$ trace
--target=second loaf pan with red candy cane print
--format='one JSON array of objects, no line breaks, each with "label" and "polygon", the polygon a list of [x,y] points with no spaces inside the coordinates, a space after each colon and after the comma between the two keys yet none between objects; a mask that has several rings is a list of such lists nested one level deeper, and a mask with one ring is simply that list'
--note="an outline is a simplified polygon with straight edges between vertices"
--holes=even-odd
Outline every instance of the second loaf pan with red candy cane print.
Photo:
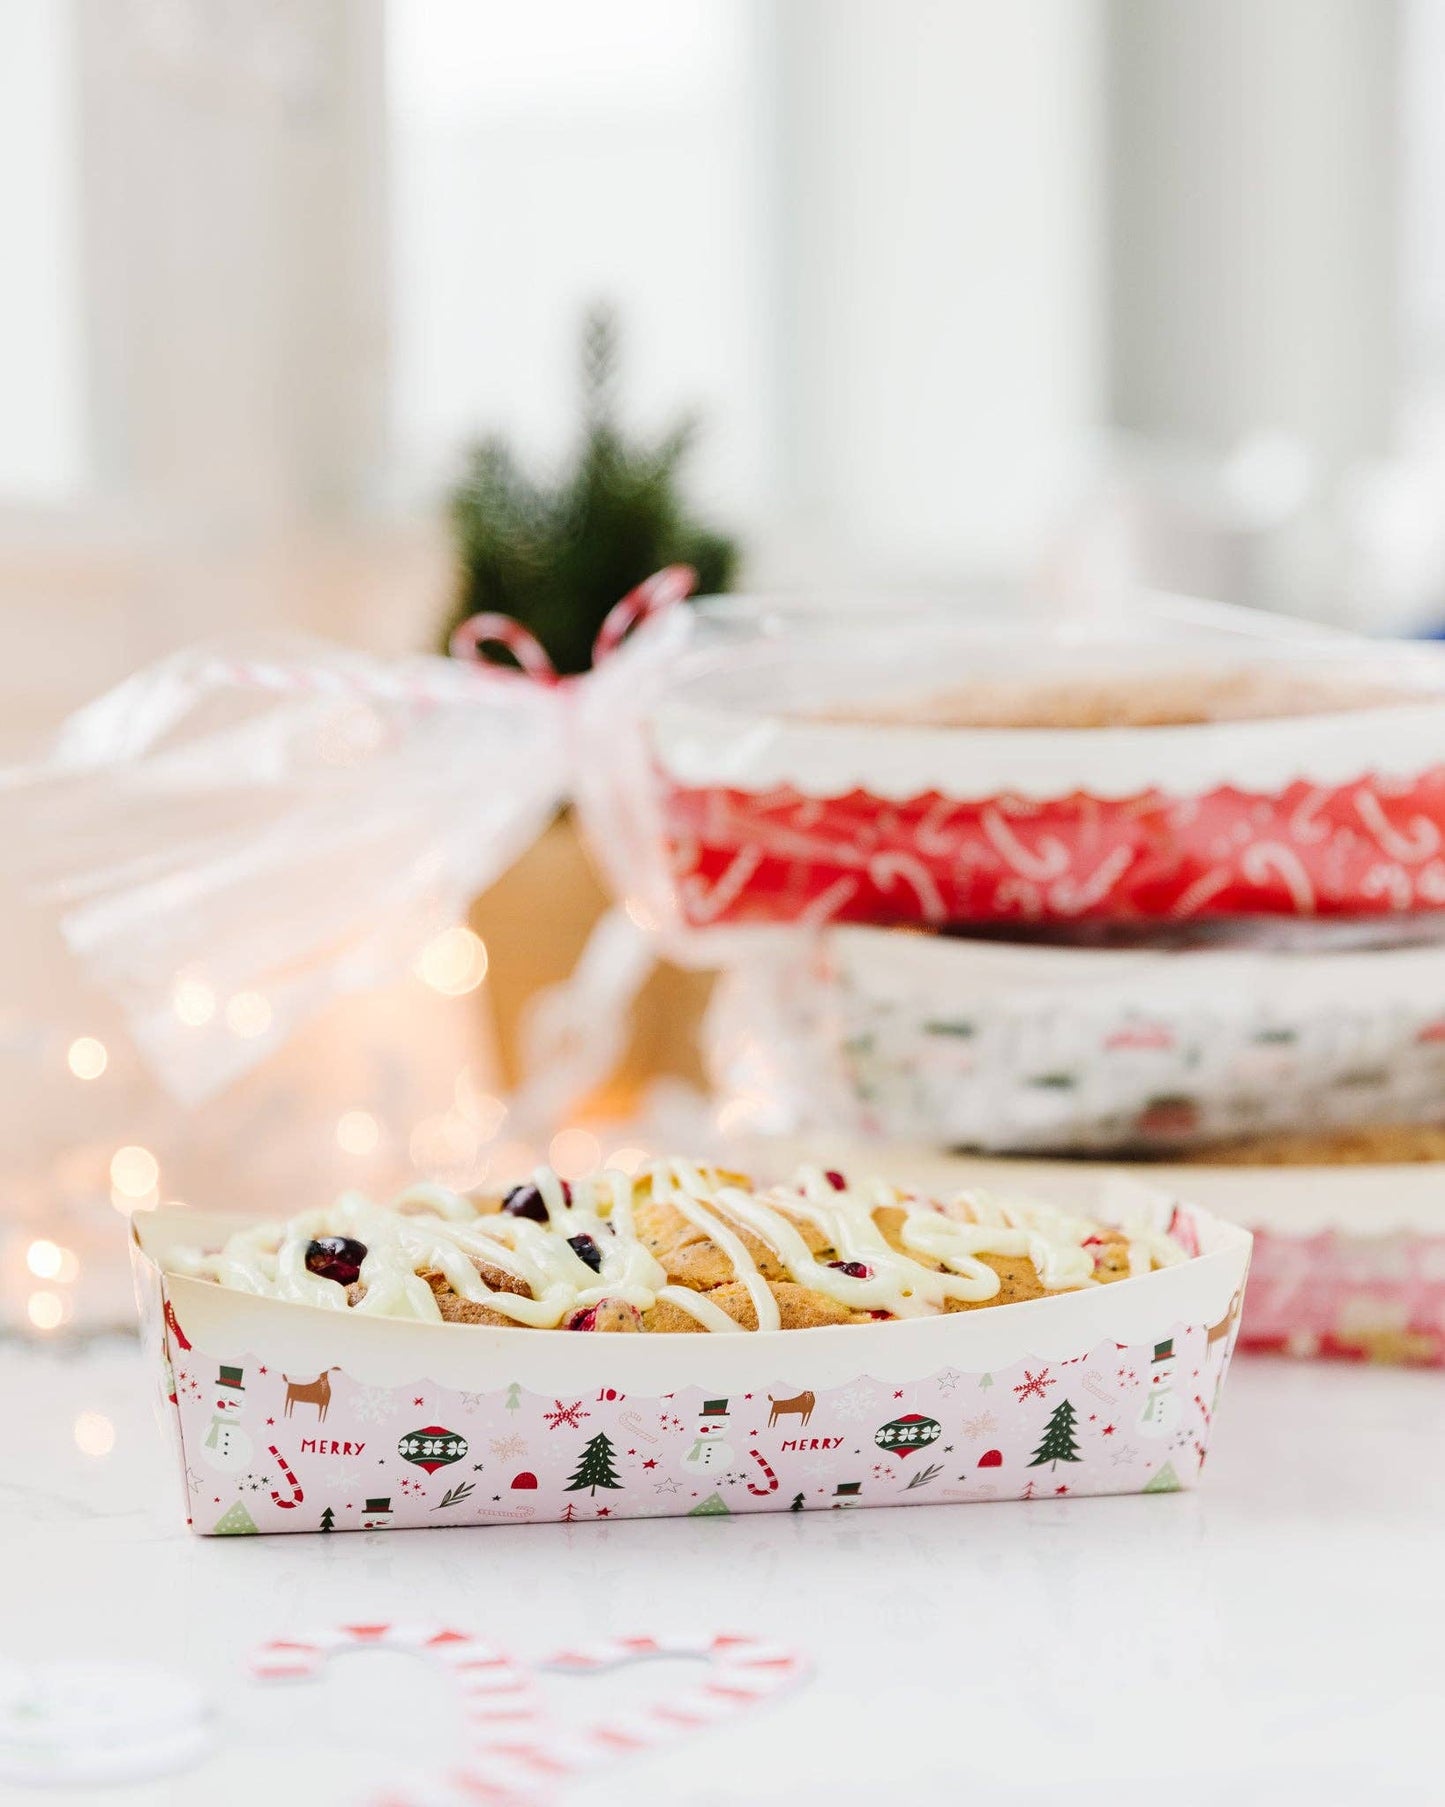
[{"label": "second loaf pan with red candy cane print", "polygon": [[138,1292],[183,1470],[186,1519],[197,1532],[378,1530],[392,1527],[837,1508],[1176,1490],[1198,1479],[1238,1324],[1250,1239],[1157,1189],[1100,1197],[1087,1211],[973,1195],[938,1201],[856,1175],[811,1168],[774,1187],[674,1160],[630,1177],[610,1172],[564,1184],[544,1169],[504,1201],[469,1202],[428,1187],[383,1210],[352,1198],[281,1225],[246,1225],[189,1211],[147,1213],[134,1224]]},{"label": "second loaf pan with red candy cane print", "polygon": [[[1152,601],[1084,624],[1054,615],[893,603],[777,607],[743,598],[707,604],[643,631],[606,669],[581,707],[599,759],[582,784],[603,856],[648,915],[693,930],[743,924],[851,922],[928,924],[1427,912],[1445,908],[1445,663],[1437,649],[1370,642],[1222,606]],[[618,795],[620,773],[649,801]],[[630,732],[632,758],[615,756]]]}]

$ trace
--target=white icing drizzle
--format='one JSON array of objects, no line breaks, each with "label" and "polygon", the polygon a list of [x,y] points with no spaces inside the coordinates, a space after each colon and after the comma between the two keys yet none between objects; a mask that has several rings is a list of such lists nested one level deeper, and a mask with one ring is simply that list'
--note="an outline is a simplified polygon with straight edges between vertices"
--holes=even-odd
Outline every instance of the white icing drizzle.
[{"label": "white icing drizzle", "polygon": [[[744,1328],[706,1293],[673,1283],[635,1231],[633,1178],[613,1169],[567,1183],[543,1166],[532,1177],[549,1216],[545,1224],[507,1213],[478,1213],[473,1202],[432,1184],[413,1186],[386,1209],[348,1192],[330,1207],[236,1232],[218,1253],[180,1255],[176,1268],[254,1294],[370,1315],[440,1321],[437,1297],[422,1274],[439,1271],[456,1294],[524,1327],[553,1328],[606,1299],[646,1312],[658,1301],[673,1305],[711,1334],[735,1333]],[[759,1330],[779,1329],[779,1304],[743,1234],[770,1249],[791,1280],[854,1312],[905,1318],[937,1313],[951,1301],[978,1304],[998,1296],[1001,1278],[982,1256],[1028,1260],[1045,1292],[1095,1285],[1093,1249],[1106,1239],[1125,1240],[1130,1277],[1188,1258],[1178,1243],[1142,1218],[1113,1229],[1040,1203],[1007,1201],[973,1190],[936,1205],[874,1180],[839,1186],[818,1167],[803,1167],[789,1184],[758,1191],[690,1161],[674,1159],[645,1168],[637,1181],[651,1199],[672,1209],[723,1252],[752,1303]],[[307,1271],[306,1251],[313,1238],[347,1236],[366,1245],[355,1306],[342,1285]],[[514,1278],[526,1292],[499,1291],[484,1280],[477,1265]],[[588,1237],[600,1255],[600,1272],[582,1260],[568,1239]],[[876,1219],[884,1208],[899,1212],[895,1248]],[[846,1273],[843,1262],[863,1266],[866,1276]],[[827,1250],[819,1260],[804,1230]]]}]

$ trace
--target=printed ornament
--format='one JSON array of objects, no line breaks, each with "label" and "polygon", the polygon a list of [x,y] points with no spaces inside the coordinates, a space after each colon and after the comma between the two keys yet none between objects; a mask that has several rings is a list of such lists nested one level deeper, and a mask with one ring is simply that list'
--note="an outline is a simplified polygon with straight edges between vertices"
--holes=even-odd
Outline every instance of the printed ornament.
[{"label": "printed ornament", "polygon": [[886,1423],[876,1431],[874,1441],[878,1447],[904,1457],[936,1440],[942,1431],[938,1421],[918,1413],[910,1413]]},{"label": "printed ornament", "polygon": [[431,1474],[466,1457],[470,1446],[465,1438],[440,1426],[430,1426],[403,1436],[398,1443],[398,1454],[407,1461]]}]

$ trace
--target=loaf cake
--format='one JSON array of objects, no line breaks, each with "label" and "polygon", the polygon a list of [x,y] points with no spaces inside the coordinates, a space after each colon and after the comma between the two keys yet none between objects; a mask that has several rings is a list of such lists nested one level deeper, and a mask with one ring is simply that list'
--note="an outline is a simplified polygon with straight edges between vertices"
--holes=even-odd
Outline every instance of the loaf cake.
[{"label": "loaf cake", "polygon": [[255,1294],[358,1313],[469,1325],[634,1333],[736,1332],[863,1324],[1015,1303],[1137,1276],[1188,1258],[1173,1237],[1141,1224],[1124,1227],[969,1190],[942,1202],[882,1183],[806,1166],[784,1185],[760,1186],[746,1176],[686,1160],[648,1163],[635,1177],[611,1169],[567,1182],[545,1167],[501,1197],[470,1199],[429,1184],[414,1187],[386,1208],[349,1193],[329,1208],[239,1231],[218,1250],[190,1254],[173,1264],[179,1271]]}]

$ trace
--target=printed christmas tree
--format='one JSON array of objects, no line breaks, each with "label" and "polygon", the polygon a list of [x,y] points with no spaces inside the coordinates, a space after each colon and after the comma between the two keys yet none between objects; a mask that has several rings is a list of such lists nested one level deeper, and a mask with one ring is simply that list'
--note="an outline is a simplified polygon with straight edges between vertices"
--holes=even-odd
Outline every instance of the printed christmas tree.
[{"label": "printed christmas tree", "polygon": [[1166,1462],[1143,1486],[1142,1493],[1162,1493],[1182,1490],[1182,1484],[1170,1462]]},{"label": "printed christmas tree", "polygon": [[331,1532],[334,1528],[334,1510],[329,1504],[322,1513],[320,1521],[320,1531],[325,1532]]},{"label": "printed christmas tree", "polygon": [[599,1433],[586,1444],[576,1472],[567,1484],[565,1491],[577,1491],[585,1488],[595,1495],[597,1488],[619,1489],[622,1485],[613,1465],[614,1448],[605,1433]]},{"label": "printed christmas tree", "polygon": [[689,1511],[689,1516],[730,1516],[729,1510],[719,1493],[715,1492]]},{"label": "printed christmas tree", "polygon": [[1076,1418],[1072,1404],[1065,1398],[1051,1415],[1042,1442],[1027,1466],[1033,1467],[1048,1463],[1052,1468],[1060,1461],[1075,1462],[1081,1459],[1073,1435]]},{"label": "printed christmas tree", "polygon": [[505,1407],[509,1412],[514,1412],[520,1409],[520,1384],[514,1382],[509,1385],[506,1396]]},{"label": "printed christmas tree", "polygon": [[217,1522],[214,1528],[214,1535],[236,1535],[257,1534],[257,1527],[242,1502],[238,1500],[231,1505]]}]

